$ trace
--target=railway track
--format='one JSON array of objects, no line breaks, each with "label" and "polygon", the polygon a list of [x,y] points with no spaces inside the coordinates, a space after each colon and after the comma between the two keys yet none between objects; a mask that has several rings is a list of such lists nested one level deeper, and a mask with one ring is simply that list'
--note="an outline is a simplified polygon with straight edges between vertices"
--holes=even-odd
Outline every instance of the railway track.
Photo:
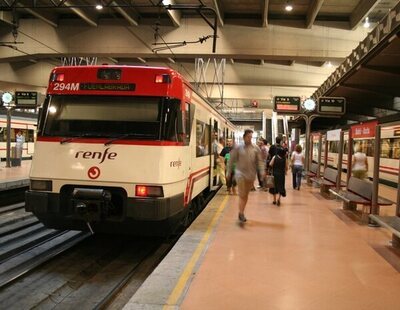
[{"label": "railway track", "polygon": [[131,238],[119,236],[95,236],[81,242],[71,249],[25,274],[20,278],[0,288],[0,308],[19,308],[24,309],[41,308],[56,308],[103,309],[114,300],[116,295],[132,281],[137,289],[148,275],[169,250],[171,243],[166,244],[158,239]]},{"label": "railway track", "polygon": [[[16,308],[21,309],[46,308],[113,309],[118,309],[122,308],[173,246],[179,237],[180,233],[169,239],[133,237],[114,235],[103,235],[72,231],[60,231],[47,229],[32,216],[28,216],[23,209],[23,204],[16,204],[0,208],[0,309]],[[202,199],[202,205],[211,199],[212,195]],[[201,209],[199,200],[197,208]]]}]

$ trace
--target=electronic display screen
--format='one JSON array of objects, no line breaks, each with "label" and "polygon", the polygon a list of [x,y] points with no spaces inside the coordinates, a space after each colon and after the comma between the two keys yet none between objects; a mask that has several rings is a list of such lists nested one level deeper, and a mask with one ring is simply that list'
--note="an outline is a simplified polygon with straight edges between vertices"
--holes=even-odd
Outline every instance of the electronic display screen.
[{"label": "electronic display screen", "polygon": [[37,106],[37,100],[38,96],[37,92],[16,91],[15,94],[15,102],[16,108],[36,108]]},{"label": "electronic display screen", "polygon": [[300,113],[301,103],[300,97],[284,96],[275,96],[274,99],[274,110],[275,112],[288,113]]},{"label": "electronic display screen", "polygon": [[346,99],[342,97],[321,97],[317,100],[319,101],[318,108],[318,112],[321,114],[334,114],[338,115],[343,114],[345,113],[346,103]]}]

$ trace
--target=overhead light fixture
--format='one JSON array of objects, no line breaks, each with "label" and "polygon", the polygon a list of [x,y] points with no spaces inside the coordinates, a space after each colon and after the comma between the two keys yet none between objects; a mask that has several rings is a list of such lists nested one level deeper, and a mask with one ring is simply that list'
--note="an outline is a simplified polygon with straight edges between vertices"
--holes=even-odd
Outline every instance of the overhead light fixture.
[{"label": "overhead light fixture", "polygon": [[366,17],[364,22],[363,25],[364,28],[369,28],[370,27],[369,18],[370,17]]},{"label": "overhead light fixture", "polygon": [[329,68],[331,68],[333,66],[331,62],[329,61],[325,63],[325,66]]},{"label": "overhead light fixture", "polygon": [[103,9],[103,5],[101,3],[97,3],[99,4],[96,4],[95,8],[98,10],[102,10]]},{"label": "overhead light fixture", "polygon": [[289,1],[287,1],[285,6],[285,10],[289,12],[293,10],[293,7]]}]

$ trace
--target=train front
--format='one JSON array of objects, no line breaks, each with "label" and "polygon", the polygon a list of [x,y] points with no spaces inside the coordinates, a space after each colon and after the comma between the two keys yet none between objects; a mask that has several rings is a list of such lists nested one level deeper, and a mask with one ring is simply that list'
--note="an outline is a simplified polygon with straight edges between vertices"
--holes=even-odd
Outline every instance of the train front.
[{"label": "train front", "polygon": [[186,187],[190,152],[187,132],[189,117],[182,96],[184,90],[181,78],[172,70],[160,68],[94,66],[90,67],[58,67],[53,70],[50,79],[47,97],[40,115],[37,138],[30,176],[31,182],[30,190],[26,194],[26,210],[32,212],[48,227],[60,229],[92,230],[96,232],[162,235],[170,233],[185,214],[184,193]]}]

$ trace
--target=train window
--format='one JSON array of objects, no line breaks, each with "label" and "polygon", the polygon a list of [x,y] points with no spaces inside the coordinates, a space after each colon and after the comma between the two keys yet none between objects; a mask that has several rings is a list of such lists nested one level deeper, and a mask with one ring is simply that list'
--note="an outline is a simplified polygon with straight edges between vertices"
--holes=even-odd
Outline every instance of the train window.
[{"label": "train window", "polygon": [[7,137],[6,133],[7,129],[4,127],[0,127],[0,142],[5,142],[7,141]]},{"label": "train window", "polygon": [[209,149],[210,147],[210,126],[202,122],[197,120],[196,123],[196,157],[199,157],[209,155],[210,151]]},{"label": "train window", "polygon": [[[161,97],[143,97],[121,96],[84,96],[69,95],[65,96],[53,96],[48,106],[47,118],[44,125],[43,135],[56,136],[76,136],[113,137],[123,135],[128,135],[133,139],[160,139],[160,130],[161,125],[168,126],[168,121],[163,124],[161,124],[161,119],[166,120],[161,116],[162,104],[165,100]],[[172,117],[174,106],[172,104],[168,120]],[[168,109],[163,113],[168,113]]]},{"label": "train window", "polygon": [[345,141],[344,144],[344,149],[343,153],[346,154],[348,154],[348,141]]},{"label": "train window", "polygon": [[391,152],[390,139],[382,139],[381,142],[381,153],[380,157],[383,158],[391,158]]},{"label": "train window", "polygon": [[164,107],[163,120],[163,126],[161,137],[162,135],[162,140],[177,141],[182,141],[182,136],[178,135],[177,128],[177,118],[179,114],[178,112],[180,108],[180,102],[177,100],[167,100],[165,103]]},{"label": "train window", "polygon": [[392,158],[395,159],[399,159],[400,157],[400,140],[399,138],[396,138],[392,139]]},{"label": "train window", "polygon": [[28,130],[28,132],[26,138],[26,142],[34,142],[34,130]]},{"label": "train window", "polygon": [[186,139],[187,144],[189,144],[191,136],[192,126],[194,118],[195,105],[187,103],[186,104],[186,114],[185,118],[186,134]]},{"label": "train window", "polygon": [[374,155],[374,140],[368,139],[370,140],[365,140],[367,141],[365,154],[370,157],[373,157]]}]

